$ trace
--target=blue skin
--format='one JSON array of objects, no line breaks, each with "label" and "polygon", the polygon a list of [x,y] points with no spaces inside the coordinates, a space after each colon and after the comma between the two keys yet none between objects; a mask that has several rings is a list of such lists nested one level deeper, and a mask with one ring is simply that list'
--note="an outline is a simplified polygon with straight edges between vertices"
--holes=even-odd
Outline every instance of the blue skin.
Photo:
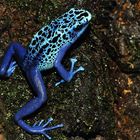
[{"label": "blue skin", "polygon": [[29,126],[23,119],[34,112],[38,109],[46,102],[47,98],[46,88],[45,88],[43,79],[42,78],[41,71],[49,69],[55,67],[60,75],[63,79],[60,82],[56,83],[56,86],[65,81],[70,81],[77,72],[85,70],[82,66],[75,70],[74,69],[74,65],[78,59],[74,58],[70,58],[71,64],[70,72],[66,70],[61,63],[65,53],[70,47],[81,35],[86,29],[91,18],[91,14],[87,11],[73,8],[67,12],[63,15],[55,20],[51,22],[51,24],[43,27],[37,32],[31,42],[27,50],[20,44],[15,42],[11,43],[8,47],[8,49],[4,56],[4,57],[0,66],[0,77],[10,77],[13,73],[17,65],[22,69],[26,76],[36,95],[33,99],[32,99],[17,112],[15,116],[15,120],[19,126],[29,133],[34,134],[43,134],[46,138],[51,139],[51,137],[46,132],[58,128],[63,127],[63,124],[59,124],[51,127],[47,127],[48,124],[54,120],[50,117],[47,122],[44,120],[37,122],[32,126]]}]

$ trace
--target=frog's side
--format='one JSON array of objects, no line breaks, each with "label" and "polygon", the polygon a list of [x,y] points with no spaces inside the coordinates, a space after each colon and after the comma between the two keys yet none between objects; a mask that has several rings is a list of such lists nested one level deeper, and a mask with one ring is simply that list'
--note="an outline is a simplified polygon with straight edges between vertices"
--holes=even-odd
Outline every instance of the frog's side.
[{"label": "frog's side", "polygon": [[[32,113],[42,106],[43,103],[46,102],[47,98],[46,90],[40,71],[49,69],[55,67],[61,76],[65,80],[62,80],[55,85],[57,85],[65,81],[70,81],[73,77],[75,73],[84,69],[83,67],[79,67],[78,69],[74,71],[74,65],[77,60],[75,58],[71,59],[71,67],[70,71],[65,70],[65,69],[61,63],[63,57],[68,49],[86,29],[91,18],[91,14],[87,11],[73,8],[67,12],[60,17],[50,23],[50,25],[47,25],[40,29],[34,36],[26,52],[25,48],[21,44],[17,43],[11,43],[8,48],[7,52],[6,52],[0,67],[0,76],[7,76],[7,77],[11,76],[15,69],[17,65],[16,63],[17,62],[26,75],[28,80],[37,96],[32,99],[24,106],[19,110],[15,116],[16,122],[25,130],[30,133],[37,134],[41,134],[45,135],[48,139],[52,139],[47,133],[47,131],[55,129],[64,126],[61,124],[51,127],[46,126],[52,121],[52,117],[46,122],[43,120],[31,126],[24,122],[24,118]],[[15,59],[16,57],[16,62],[13,59],[13,55]]]}]

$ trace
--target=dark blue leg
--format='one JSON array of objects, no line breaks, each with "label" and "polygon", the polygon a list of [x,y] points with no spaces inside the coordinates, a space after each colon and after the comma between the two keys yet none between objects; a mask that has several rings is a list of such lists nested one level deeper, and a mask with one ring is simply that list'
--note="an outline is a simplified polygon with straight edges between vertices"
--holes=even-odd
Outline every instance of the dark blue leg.
[{"label": "dark blue leg", "polygon": [[68,81],[69,82],[77,72],[81,71],[85,70],[84,69],[81,65],[78,69],[74,70],[74,66],[77,61],[77,59],[76,58],[72,58],[70,59],[71,63],[71,66],[70,71],[67,71],[61,63],[63,57],[67,49],[67,47],[65,47],[61,49],[59,55],[58,53],[57,60],[55,62],[55,67],[59,73],[60,75],[63,79],[54,85],[57,86],[62,83],[66,81]]},{"label": "dark blue leg", "polygon": [[44,85],[44,83],[40,72],[37,68],[33,67],[25,73],[33,89],[37,96],[32,99],[24,106],[21,109],[15,116],[15,119],[18,124],[25,130],[30,133],[37,134],[42,134],[48,138],[48,139],[52,139],[51,138],[47,133],[47,131],[49,131],[53,129],[59,128],[63,126],[63,124],[61,124],[51,127],[46,127],[52,120],[52,118],[50,118],[47,122],[43,120],[42,120],[38,123],[36,123],[32,126],[30,126],[23,121],[23,118],[29,115],[34,112],[41,107],[44,102],[46,102],[47,98],[46,89]]},{"label": "dark blue leg", "polygon": [[24,47],[23,48],[21,44],[17,43],[13,42],[15,43],[12,43],[9,45],[7,50],[5,54],[1,64],[0,67],[0,76],[10,76],[14,71],[17,65],[15,61],[14,62],[13,57],[14,55],[17,59],[17,61],[19,64],[22,63],[24,56],[26,52],[25,48]]}]

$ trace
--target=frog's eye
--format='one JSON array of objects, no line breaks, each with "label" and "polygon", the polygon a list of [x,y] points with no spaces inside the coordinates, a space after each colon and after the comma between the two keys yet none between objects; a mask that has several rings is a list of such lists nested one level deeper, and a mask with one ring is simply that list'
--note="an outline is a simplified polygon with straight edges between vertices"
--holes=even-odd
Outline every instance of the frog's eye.
[{"label": "frog's eye", "polygon": [[83,27],[83,25],[77,25],[74,29],[74,31],[80,31]]}]

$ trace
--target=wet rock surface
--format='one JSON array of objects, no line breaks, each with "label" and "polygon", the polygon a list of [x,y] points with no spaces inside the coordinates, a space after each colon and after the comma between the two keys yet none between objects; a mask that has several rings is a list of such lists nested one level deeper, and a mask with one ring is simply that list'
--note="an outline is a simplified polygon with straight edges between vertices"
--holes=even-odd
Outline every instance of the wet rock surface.
[{"label": "wet rock surface", "polygon": [[[55,69],[49,71],[43,72],[43,76],[47,90],[48,100],[46,104],[36,113],[28,117],[27,123],[32,124],[39,119],[47,119],[51,116],[55,120],[52,125],[63,122],[64,124],[64,128],[50,132],[49,134],[56,140],[120,140],[124,140],[128,139],[133,140],[140,140],[140,87],[139,65],[140,51],[140,2],[137,0],[133,1],[105,0],[107,1],[91,0],[77,0],[47,0],[35,1],[31,0],[27,1],[13,0],[1,0],[0,5],[0,61],[10,41],[19,41],[26,47],[27,47],[33,35],[43,24],[48,23],[53,19],[57,17],[72,7],[83,8],[88,10],[92,13],[93,17],[88,29],[74,45],[72,49],[67,53],[64,59],[64,65],[69,69],[69,58],[70,58],[76,55],[78,59],[77,67],[81,65],[85,67],[85,71],[77,74],[71,82],[62,85],[58,87],[54,87],[55,82],[59,81],[60,77],[56,72]],[[0,134],[10,140],[20,139],[25,140],[39,140],[44,138],[42,136],[30,135],[28,134],[17,126],[14,121],[14,114],[33,97],[33,93],[27,83],[19,68],[18,68],[10,79],[0,80]]]}]

